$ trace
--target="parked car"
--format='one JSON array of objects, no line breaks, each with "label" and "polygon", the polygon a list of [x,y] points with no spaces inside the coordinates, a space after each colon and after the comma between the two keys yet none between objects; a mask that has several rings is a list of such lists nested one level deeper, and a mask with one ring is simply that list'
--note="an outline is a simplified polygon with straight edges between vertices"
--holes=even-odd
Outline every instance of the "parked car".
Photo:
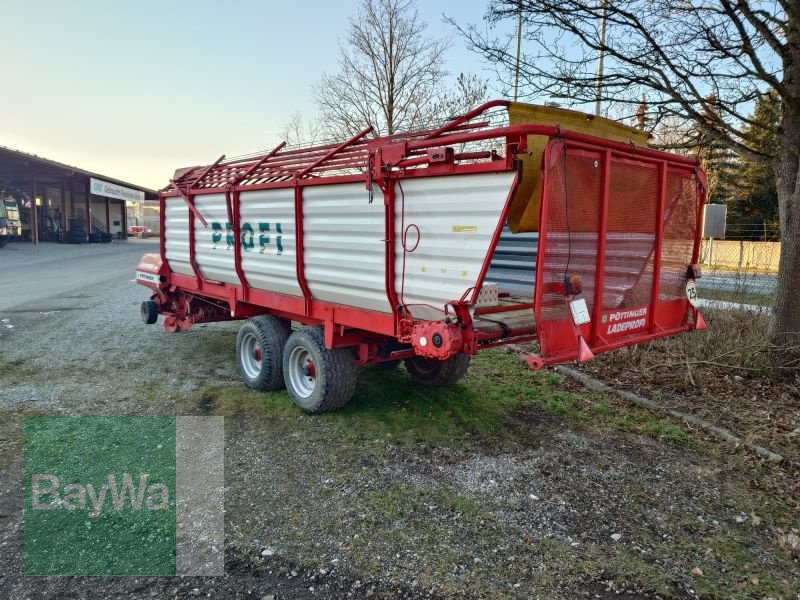
[{"label": "parked car", "polygon": [[145,238],[149,237],[152,233],[151,229],[145,226],[133,225],[127,227],[127,232],[129,237],[136,237]]}]

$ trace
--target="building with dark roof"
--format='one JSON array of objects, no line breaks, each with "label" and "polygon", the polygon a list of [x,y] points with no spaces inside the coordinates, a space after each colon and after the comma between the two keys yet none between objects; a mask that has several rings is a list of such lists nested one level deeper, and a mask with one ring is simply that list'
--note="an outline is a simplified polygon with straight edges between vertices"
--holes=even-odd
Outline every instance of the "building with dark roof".
[{"label": "building with dark roof", "polygon": [[140,206],[159,197],[154,190],[31,154],[0,146],[0,195],[17,199],[22,225],[21,240],[37,243],[41,241],[96,241],[128,237],[127,208],[132,205]]}]

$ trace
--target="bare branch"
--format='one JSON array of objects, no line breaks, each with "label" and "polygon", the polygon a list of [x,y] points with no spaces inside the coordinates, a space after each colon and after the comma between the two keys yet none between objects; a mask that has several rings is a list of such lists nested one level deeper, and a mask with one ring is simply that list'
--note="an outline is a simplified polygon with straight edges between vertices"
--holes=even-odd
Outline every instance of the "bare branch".
[{"label": "bare branch", "polygon": [[428,113],[437,96],[440,84],[446,75],[441,58],[450,43],[446,40],[431,38],[425,35],[426,26],[415,7],[414,0],[363,0],[357,17],[351,20],[347,41],[340,50],[339,72],[334,76],[326,75],[313,91],[329,133],[342,136],[355,133],[369,123],[377,134],[392,134],[400,130],[412,128]]}]

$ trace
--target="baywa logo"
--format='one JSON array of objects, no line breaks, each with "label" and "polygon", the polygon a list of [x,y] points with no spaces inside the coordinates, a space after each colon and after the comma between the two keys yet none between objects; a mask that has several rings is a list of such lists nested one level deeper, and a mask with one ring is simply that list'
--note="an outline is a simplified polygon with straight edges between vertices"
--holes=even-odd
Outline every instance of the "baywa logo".
[{"label": "baywa logo", "polygon": [[224,426],[222,417],[30,417],[25,420],[24,457],[24,517],[25,539],[24,570],[26,575],[224,575],[224,484]]},{"label": "baywa logo", "polygon": [[172,417],[30,417],[25,420],[24,456],[25,460],[25,575],[175,575],[176,568],[176,419]]},{"label": "baywa logo", "polygon": [[165,483],[148,484],[149,474],[142,474],[136,487],[132,475],[125,473],[118,485],[116,475],[110,473],[107,477],[107,483],[100,485],[73,483],[60,487],[59,477],[53,474],[34,474],[31,479],[32,501],[32,510],[40,510],[65,509],[70,511],[79,510],[87,510],[89,518],[97,518],[103,510],[110,490],[111,509],[118,511],[128,508],[135,511],[144,508],[148,510],[168,510],[170,506],[170,491]]}]

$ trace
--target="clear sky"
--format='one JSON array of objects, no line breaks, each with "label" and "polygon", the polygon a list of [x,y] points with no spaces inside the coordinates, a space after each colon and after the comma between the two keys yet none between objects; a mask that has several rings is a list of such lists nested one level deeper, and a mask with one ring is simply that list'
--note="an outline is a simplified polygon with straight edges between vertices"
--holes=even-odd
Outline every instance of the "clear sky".
[{"label": "clear sky", "polygon": [[[346,34],[349,17],[355,14],[359,0],[284,2],[232,0],[228,2],[153,0],[118,2],[106,0],[3,0],[3,56],[0,80],[0,144],[153,188],[162,187],[177,167],[211,162],[223,153],[231,156],[255,151],[275,142],[280,129],[297,110],[312,116],[315,112],[311,89],[325,71],[335,71],[339,42]],[[420,0],[419,6],[431,35],[452,37],[453,46],[445,58],[449,72],[474,72],[492,78],[478,57],[467,50],[448,25],[442,22],[443,12],[463,22],[479,23],[486,9],[486,0]]]}]

